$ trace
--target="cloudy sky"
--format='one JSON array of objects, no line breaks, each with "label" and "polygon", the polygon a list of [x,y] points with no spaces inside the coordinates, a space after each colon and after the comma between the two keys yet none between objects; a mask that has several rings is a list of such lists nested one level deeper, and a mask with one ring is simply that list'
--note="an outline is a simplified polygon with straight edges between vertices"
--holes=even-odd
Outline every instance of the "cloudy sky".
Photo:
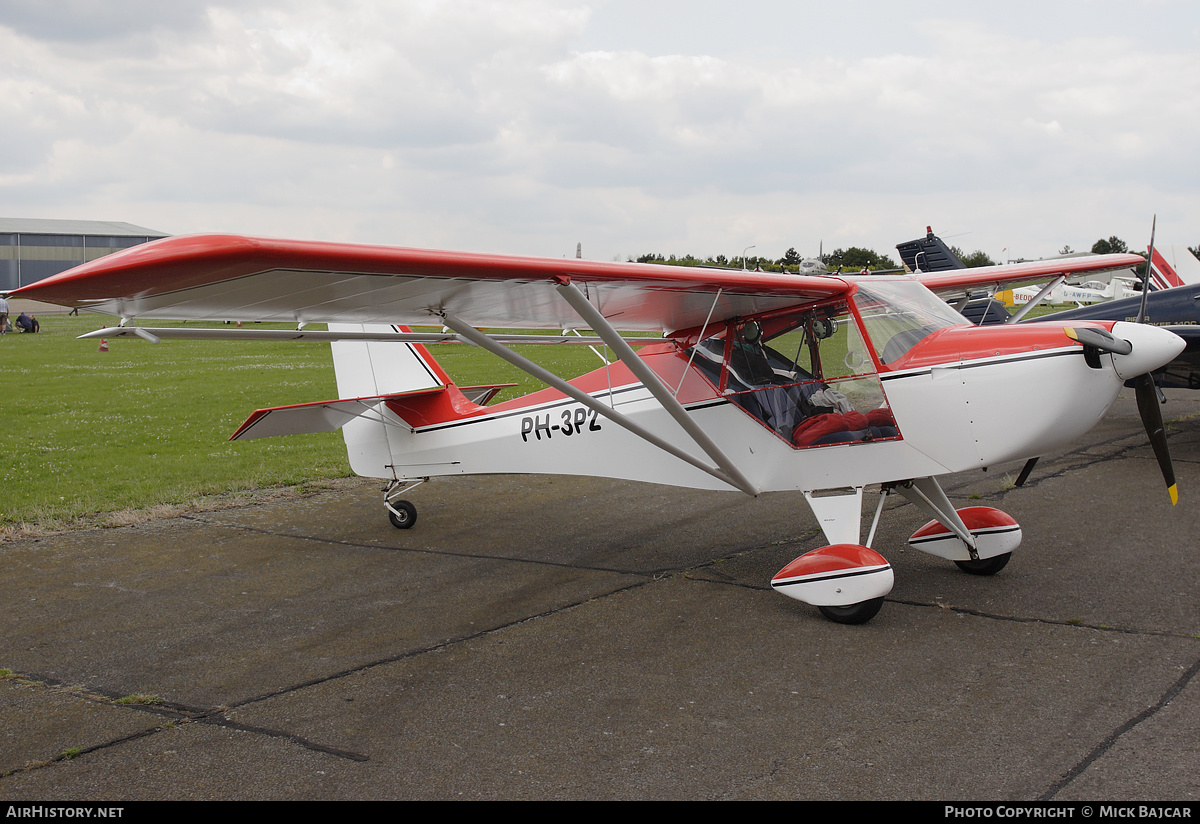
[{"label": "cloudy sky", "polygon": [[175,234],[212,231],[555,256],[572,255],[579,241],[587,258],[614,259],[647,252],[738,255],[747,246],[768,257],[858,245],[890,253],[896,242],[921,235],[928,224],[958,246],[999,257],[1040,257],[1115,234],[1144,248],[1156,212],[1159,243],[1200,244],[1200,5],[1193,0],[843,2],[676,0],[251,0],[225,3],[200,0],[0,0],[0,216],[123,220]]}]

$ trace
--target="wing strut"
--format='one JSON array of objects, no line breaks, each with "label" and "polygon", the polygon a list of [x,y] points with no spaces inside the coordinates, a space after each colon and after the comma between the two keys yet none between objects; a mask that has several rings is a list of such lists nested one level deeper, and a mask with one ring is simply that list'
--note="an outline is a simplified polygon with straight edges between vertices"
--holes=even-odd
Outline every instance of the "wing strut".
[{"label": "wing strut", "polygon": [[[507,348],[448,312],[442,319],[446,326],[469,341],[489,351],[525,372],[551,386],[650,443],[731,486],[756,497],[761,491],[752,484],[738,471],[728,474],[720,468],[713,467],[642,427],[611,407],[606,405],[549,371]],[[634,359],[641,363],[634,353]]]},{"label": "wing strut", "polygon": [[1062,284],[1065,280],[1065,276],[1058,276],[1043,287],[1034,298],[1030,300],[1017,312],[1008,319],[1005,323],[1017,323],[1030,311],[1036,306],[1055,288]]},{"label": "wing strut", "polygon": [[647,388],[698,446],[734,481],[733,485],[749,494],[757,496],[759,491],[694,420],[653,370],[639,358],[630,345],[589,301],[583,293],[572,283],[562,283],[555,288],[598,336],[600,336],[619,358]]}]

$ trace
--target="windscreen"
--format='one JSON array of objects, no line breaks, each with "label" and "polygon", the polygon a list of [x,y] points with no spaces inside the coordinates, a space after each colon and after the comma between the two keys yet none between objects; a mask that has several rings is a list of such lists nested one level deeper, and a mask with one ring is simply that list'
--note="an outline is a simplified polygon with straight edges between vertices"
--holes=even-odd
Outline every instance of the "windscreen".
[{"label": "windscreen", "polygon": [[867,332],[882,364],[889,364],[900,358],[921,340],[938,329],[968,323],[963,317],[917,281],[893,279],[858,280],[858,290],[854,299]]}]

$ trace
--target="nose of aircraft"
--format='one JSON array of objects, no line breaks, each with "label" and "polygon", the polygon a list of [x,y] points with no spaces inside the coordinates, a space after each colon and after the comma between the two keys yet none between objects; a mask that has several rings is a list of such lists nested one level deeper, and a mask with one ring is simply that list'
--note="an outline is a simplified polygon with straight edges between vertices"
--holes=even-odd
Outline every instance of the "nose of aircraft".
[{"label": "nose of aircraft", "polygon": [[1112,354],[1115,371],[1122,380],[1129,380],[1153,371],[1170,362],[1184,350],[1185,342],[1181,337],[1167,330],[1150,325],[1125,322],[1118,322],[1113,325],[1112,333],[1114,337],[1128,341],[1133,349],[1127,354]]}]

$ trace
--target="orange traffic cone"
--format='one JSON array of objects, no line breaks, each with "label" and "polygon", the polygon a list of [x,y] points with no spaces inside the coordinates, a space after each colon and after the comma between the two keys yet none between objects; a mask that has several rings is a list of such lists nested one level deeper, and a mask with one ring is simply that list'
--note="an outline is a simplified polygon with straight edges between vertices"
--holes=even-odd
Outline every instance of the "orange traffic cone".
[{"label": "orange traffic cone", "polygon": [[109,348],[108,343],[106,339],[101,339],[99,345],[98,352],[108,352]]}]

